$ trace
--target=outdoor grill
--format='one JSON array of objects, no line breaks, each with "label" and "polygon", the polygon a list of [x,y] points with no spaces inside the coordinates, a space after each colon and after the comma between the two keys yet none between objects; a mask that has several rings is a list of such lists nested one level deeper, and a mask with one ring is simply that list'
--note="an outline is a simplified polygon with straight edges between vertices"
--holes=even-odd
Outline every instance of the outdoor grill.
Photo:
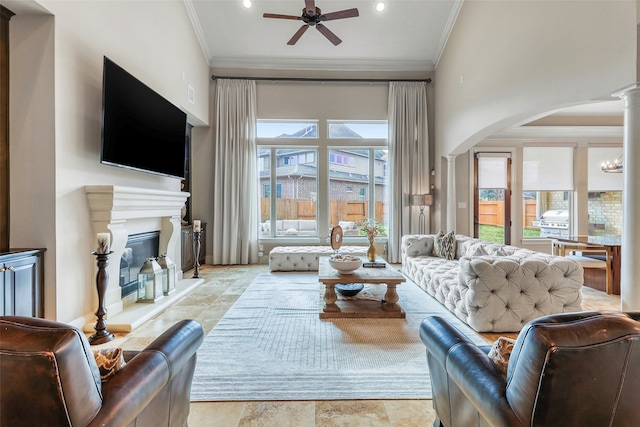
[{"label": "outdoor grill", "polygon": [[540,237],[544,237],[569,238],[569,214],[568,210],[549,210],[540,216],[538,223],[540,230]]}]

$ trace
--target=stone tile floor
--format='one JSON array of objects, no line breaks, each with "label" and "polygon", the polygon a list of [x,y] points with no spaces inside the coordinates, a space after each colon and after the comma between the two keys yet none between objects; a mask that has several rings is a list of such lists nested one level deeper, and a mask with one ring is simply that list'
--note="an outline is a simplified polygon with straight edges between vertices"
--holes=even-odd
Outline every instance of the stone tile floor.
[{"label": "stone tile floor", "polygon": [[[262,401],[240,402],[192,402],[188,422],[190,427],[238,427],[261,426],[285,427],[289,426],[304,427],[356,426],[397,427],[426,426],[433,425],[434,415],[430,400],[339,400],[335,401]],[[189,318],[199,320],[207,335],[259,273],[268,272],[268,265],[238,266],[212,266],[206,265],[201,267],[201,274],[205,281],[175,304],[167,308],[137,329],[128,334],[118,333],[114,340],[99,347],[122,347],[126,349],[142,349],[165,330],[179,320]],[[611,295],[585,287],[583,291],[583,306],[584,310],[597,309],[611,309],[616,310],[620,308],[620,297]],[[514,336],[518,334],[482,334],[490,344],[499,336]],[[190,271],[184,277],[190,277]]]}]

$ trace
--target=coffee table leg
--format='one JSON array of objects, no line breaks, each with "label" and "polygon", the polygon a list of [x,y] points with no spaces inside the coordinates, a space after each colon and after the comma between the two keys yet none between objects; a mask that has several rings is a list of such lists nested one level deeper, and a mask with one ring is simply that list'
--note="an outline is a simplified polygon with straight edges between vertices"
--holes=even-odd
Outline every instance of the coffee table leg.
[{"label": "coffee table leg", "polygon": [[399,296],[396,290],[396,283],[392,284],[386,284],[387,288],[384,299],[386,305],[383,309],[390,311],[399,311],[401,307],[397,303],[399,300]]},{"label": "coffee table leg", "polygon": [[336,305],[337,297],[335,290],[335,284],[325,284],[325,291],[324,298],[325,305],[323,311],[326,312],[336,312],[340,311],[339,307]]}]

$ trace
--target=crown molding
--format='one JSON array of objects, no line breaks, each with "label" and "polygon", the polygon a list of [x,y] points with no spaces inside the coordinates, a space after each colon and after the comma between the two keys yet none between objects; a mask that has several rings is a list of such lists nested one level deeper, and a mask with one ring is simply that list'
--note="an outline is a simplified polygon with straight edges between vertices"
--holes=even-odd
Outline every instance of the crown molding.
[{"label": "crown molding", "polygon": [[193,27],[197,38],[204,55],[205,60],[211,57],[210,48],[206,40],[201,24],[194,6],[192,0],[183,0],[184,4]]},{"label": "crown molding", "polygon": [[312,70],[335,71],[400,71],[423,72],[434,71],[434,65],[432,61],[413,61],[379,60],[335,59],[325,59],[277,58],[251,58],[229,57],[215,57],[210,59],[209,64],[212,68],[231,68],[254,69],[287,70]]},{"label": "crown molding", "polygon": [[560,142],[577,141],[596,142],[619,143],[623,141],[623,126],[520,126],[506,129],[496,133],[485,139],[483,143],[489,143],[499,141],[530,141],[534,142],[543,140],[546,142]]},{"label": "crown molding", "polygon": [[437,46],[434,65],[434,70],[436,66],[437,66],[446,46],[446,45],[463,4],[464,0],[456,0],[454,3],[444,28]]}]

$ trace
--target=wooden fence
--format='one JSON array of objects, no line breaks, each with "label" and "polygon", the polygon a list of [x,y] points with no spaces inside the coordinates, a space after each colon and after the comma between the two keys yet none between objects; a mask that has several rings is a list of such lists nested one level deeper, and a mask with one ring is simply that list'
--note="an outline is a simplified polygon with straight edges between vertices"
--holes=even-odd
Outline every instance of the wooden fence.
[{"label": "wooden fence", "polygon": [[[330,225],[336,225],[340,221],[352,221],[357,222],[367,217],[368,201],[356,201],[332,200],[330,203]],[[316,219],[316,202],[303,200],[278,198],[276,208],[276,219]],[[375,202],[375,209],[374,218],[378,221],[382,222],[387,216],[387,209],[386,204],[379,202]],[[266,199],[261,199],[261,220],[264,221],[270,218],[270,200]]]},{"label": "wooden fence", "polygon": [[[331,200],[330,205],[330,224],[334,225],[341,221],[360,221],[367,216],[368,201],[357,201]],[[316,201],[278,198],[276,219],[316,219]],[[500,226],[504,226],[504,201],[480,201],[478,217],[480,224]],[[536,200],[526,200],[524,204],[523,223],[526,228],[532,228],[532,221],[536,221]],[[381,202],[375,202],[375,219],[382,222],[387,216],[387,206]],[[261,198],[261,220],[264,221],[270,218],[270,200]]]},{"label": "wooden fence", "polygon": [[[478,220],[480,224],[504,227],[504,201],[480,201],[479,204]],[[523,219],[524,228],[533,228],[532,222],[537,220],[536,211],[536,200],[528,200],[524,201]]]}]

